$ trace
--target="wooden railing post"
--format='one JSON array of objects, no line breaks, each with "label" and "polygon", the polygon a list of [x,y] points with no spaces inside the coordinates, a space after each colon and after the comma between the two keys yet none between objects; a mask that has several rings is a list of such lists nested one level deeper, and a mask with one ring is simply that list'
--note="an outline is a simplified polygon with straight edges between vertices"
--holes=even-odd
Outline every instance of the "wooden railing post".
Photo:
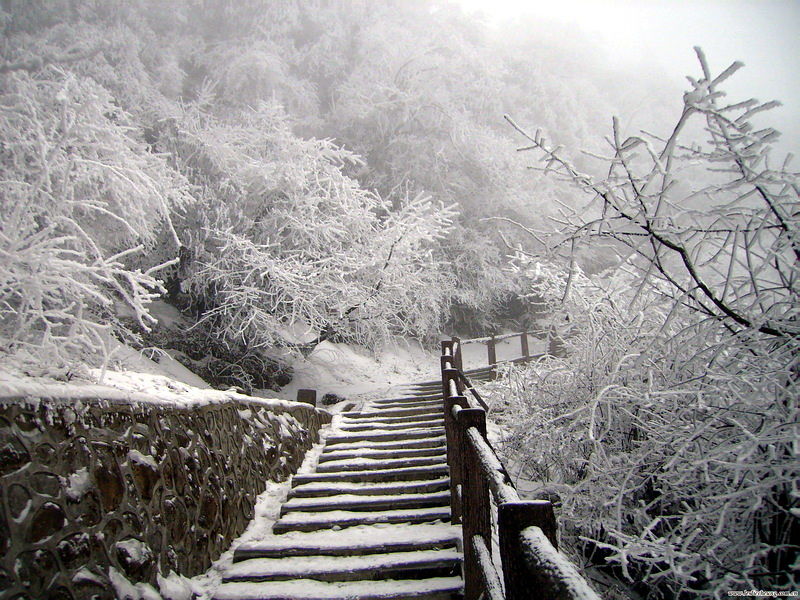
[{"label": "wooden railing post", "polygon": [[454,367],[463,372],[463,363],[461,345],[461,340],[457,337],[452,337],[452,348],[458,348],[454,352]]},{"label": "wooden railing post", "polygon": [[488,360],[489,366],[496,365],[497,361],[496,352],[496,342],[495,337],[493,334],[487,343],[488,356]]},{"label": "wooden railing post", "polygon": [[551,325],[547,334],[547,354],[554,357],[565,357],[565,347],[562,338],[561,338],[555,325]]},{"label": "wooden railing post", "polygon": [[498,521],[500,549],[504,575],[506,595],[506,600],[535,600],[559,597],[545,582],[534,582],[529,575],[525,560],[520,551],[520,533],[525,529],[532,526],[539,527],[557,551],[557,526],[552,505],[549,501],[527,501],[502,503],[498,508]]},{"label": "wooden railing post", "polygon": [[484,440],[486,436],[486,414],[484,409],[462,409],[457,414],[458,441],[464,461],[462,465],[462,520],[464,547],[464,579],[465,591],[464,600],[478,600],[483,592],[483,580],[480,570],[480,559],[472,538],[478,534],[484,539],[487,548],[491,549],[491,507],[488,486],[478,454],[467,435],[468,429],[475,428]]},{"label": "wooden railing post", "polygon": [[528,340],[528,331],[523,331],[520,336],[521,348],[521,354],[524,359],[530,358],[530,354]]},{"label": "wooden railing post", "polygon": [[446,447],[447,460],[449,468],[451,507],[451,523],[456,524],[461,523],[462,515],[463,471],[463,453],[460,451],[458,429],[453,416],[453,407],[457,405],[461,406],[461,401],[466,399],[462,397],[447,396],[444,400]]},{"label": "wooden railing post", "polygon": [[440,367],[442,376],[442,383],[443,387],[442,390],[443,398],[447,398],[449,394],[449,382],[445,377],[445,372],[448,368],[452,369],[454,366],[454,360],[452,354],[452,342],[449,340],[443,340],[441,343]]}]

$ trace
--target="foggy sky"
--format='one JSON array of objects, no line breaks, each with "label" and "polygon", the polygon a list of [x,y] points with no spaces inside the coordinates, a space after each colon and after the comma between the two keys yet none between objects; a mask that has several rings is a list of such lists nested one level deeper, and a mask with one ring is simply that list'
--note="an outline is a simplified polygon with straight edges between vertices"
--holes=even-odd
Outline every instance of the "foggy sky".
[{"label": "foggy sky", "polygon": [[[778,99],[785,105],[770,112],[762,120],[783,133],[778,150],[800,153],[800,80],[797,63],[800,58],[800,0],[459,0],[468,11],[480,10],[499,20],[526,13],[571,24],[589,34],[587,38],[597,45],[597,55],[605,55],[610,62],[627,68],[647,69],[655,65],[664,68],[669,78],[683,89],[687,89],[686,75],[700,76],[700,68],[692,48],[697,45],[702,47],[715,75],[736,60],[744,61],[745,67],[723,86],[731,99],[741,100],[754,97],[762,101]],[[799,162],[793,164],[794,170],[799,168]]]}]

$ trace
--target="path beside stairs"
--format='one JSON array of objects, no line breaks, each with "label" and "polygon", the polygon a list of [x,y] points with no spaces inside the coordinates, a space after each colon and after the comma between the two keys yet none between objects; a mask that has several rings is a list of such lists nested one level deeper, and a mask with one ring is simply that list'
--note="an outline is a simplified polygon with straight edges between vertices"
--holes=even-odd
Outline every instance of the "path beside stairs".
[{"label": "path beside stairs", "polygon": [[291,491],[270,537],[257,543],[242,544],[234,552],[234,562],[214,596],[216,600],[300,600],[355,599],[364,600],[413,599],[446,600],[462,598],[460,526],[450,525],[449,486],[440,382],[409,386],[401,398],[368,400],[359,411],[345,412],[329,436],[314,473],[294,475]]}]

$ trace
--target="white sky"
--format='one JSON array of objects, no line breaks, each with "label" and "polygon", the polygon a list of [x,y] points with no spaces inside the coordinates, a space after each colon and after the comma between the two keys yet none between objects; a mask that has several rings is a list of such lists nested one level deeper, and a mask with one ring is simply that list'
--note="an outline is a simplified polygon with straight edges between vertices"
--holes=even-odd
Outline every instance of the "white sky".
[{"label": "white sky", "polygon": [[692,47],[702,46],[713,71],[720,72],[735,60],[742,60],[746,66],[724,85],[730,97],[738,100],[755,97],[762,101],[778,99],[785,105],[767,114],[766,122],[783,132],[782,149],[800,151],[800,0],[459,0],[467,10],[479,10],[499,19],[527,13],[574,24],[589,33],[611,60],[638,66],[657,61],[680,83],[687,74],[698,76],[700,72]]}]

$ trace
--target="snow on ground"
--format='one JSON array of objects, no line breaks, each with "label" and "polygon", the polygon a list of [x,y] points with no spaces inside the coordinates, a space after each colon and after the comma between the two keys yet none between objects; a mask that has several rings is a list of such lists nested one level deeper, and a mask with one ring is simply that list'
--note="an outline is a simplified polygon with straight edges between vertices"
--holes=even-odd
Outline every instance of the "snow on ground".
[{"label": "snow on ground", "polygon": [[348,398],[369,393],[378,394],[398,384],[438,378],[438,358],[415,342],[400,340],[378,354],[344,344],[320,343],[307,358],[296,357],[293,365],[295,374],[293,382],[279,391],[260,390],[255,399],[228,391],[213,390],[202,379],[164,352],[156,363],[142,353],[122,344],[116,345],[107,369],[92,368],[76,374],[68,381],[44,374],[34,377],[26,376],[12,365],[0,365],[0,398],[13,396],[58,398],[69,401],[90,397],[101,397],[118,402],[133,401],[172,404],[211,403],[233,400],[257,401],[261,399],[295,400],[298,388],[316,389],[318,399],[328,392]]},{"label": "snow on ground", "polygon": [[433,380],[439,377],[439,366],[438,355],[422,347],[418,342],[411,340],[397,340],[385,349],[376,353],[345,344],[337,344],[326,341],[319,344],[306,359],[298,359],[294,364],[294,377],[292,382],[278,392],[268,392],[278,398],[295,399],[298,388],[316,389],[319,400],[326,392],[348,397],[370,393],[375,394],[400,384]]},{"label": "snow on ground", "polygon": [[[157,361],[147,357],[143,353],[123,344],[117,343],[112,353],[111,360],[115,370],[130,371],[163,376],[199,388],[208,388],[209,386],[204,380],[173,358],[169,350],[153,350],[157,355]],[[102,374],[95,370],[98,377]]]},{"label": "snow on ground", "polygon": [[91,369],[84,375],[65,381],[43,377],[30,377],[0,365],[0,400],[19,397],[31,399],[47,398],[57,402],[77,404],[91,398],[99,398],[112,403],[128,403],[133,402],[176,406],[203,405],[235,401],[260,403],[265,405],[290,407],[291,405],[279,399],[249,397],[235,392],[196,387],[173,379],[167,376],[133,371],[107,371],[101,376],[101,369]]}]

